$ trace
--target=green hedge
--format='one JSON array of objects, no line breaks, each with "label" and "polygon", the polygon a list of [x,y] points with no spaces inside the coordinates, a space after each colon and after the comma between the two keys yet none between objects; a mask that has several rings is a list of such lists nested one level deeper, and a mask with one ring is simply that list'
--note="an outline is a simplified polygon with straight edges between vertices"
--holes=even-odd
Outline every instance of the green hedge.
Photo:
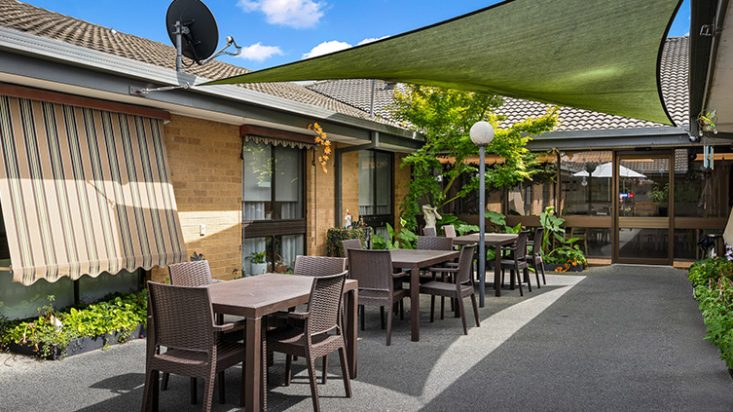
[{"label": "green hedge", "polygon": [[722,257],[706,259],[695,262],[690,268],[688,277],[694,289],[694,297],[698,302],[707,330],[705,339],[719,348],[721,352],[721,358],[726,362],[728,369],[733,369],[733,263]]},{"label": "green hedge", "polygon": [[53,297],[49,296],[49,303],[38,309],[39,314],[38,318],[22,321],[6,322],[0,326],[0,347],[6,348],[10,344],[26,345],[33,346],[35,351],[43,357],[50,356],[55,347],[63,352],[72,340],[87,337],[99,337],[108,334],[118,333],[120,342],[127,340],[132,332],[140,325],[145,326],[147,321],[147,290],[134,293],[113,297],[107,300],[77,308],[71,308],[57,313],[52,306]]},{"label": "green hedge", "polygon": [[327,256],[338,257],[345,257],[345,256],[341,242],[344,240],[353,239],[359,239],[363,246],[366,242],[366,230],[361,228],[354,228],[350,229],[342,228],[330,228],[327,233]]}]

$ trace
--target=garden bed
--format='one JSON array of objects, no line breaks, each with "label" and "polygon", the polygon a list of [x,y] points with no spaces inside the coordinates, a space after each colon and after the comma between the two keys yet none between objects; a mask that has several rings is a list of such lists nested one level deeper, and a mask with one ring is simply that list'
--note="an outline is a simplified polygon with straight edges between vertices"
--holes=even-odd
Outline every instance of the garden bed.
[{"label": "garden bed", "polygon": [[147,317],[147,293],[142,291],[127,295],[115,297],[83,307],[76,307],[57,312],[53,306],[53,297],[48,297],[48,304],[38,309],[39,314],[38,318],[0,324],[0,347],[15,353],[51,360],[55,360],[126,342],[144,337]]},{"label": "garden bed", "polygon": [[48,360],[56,360],[104,348],[113,345],[122,344],[136,339],[145,338],[145,328],[140,324],[132,333],[115,332],[95,337],[86,337],[73,339],[64,350],[57,345],[52,345],[52,349],[46,350],[41,344],[37,347],[34,343],[28,342],[19,344],[14,342],[7,345],[10,352],[22,355],[37,357]]},{"label": "garden bed", "polygon": [[586,265],[580,264],[574,266],[569,264],[552,264],[544,263],[544,270],[547,272],[580,272],[584,271]]}]

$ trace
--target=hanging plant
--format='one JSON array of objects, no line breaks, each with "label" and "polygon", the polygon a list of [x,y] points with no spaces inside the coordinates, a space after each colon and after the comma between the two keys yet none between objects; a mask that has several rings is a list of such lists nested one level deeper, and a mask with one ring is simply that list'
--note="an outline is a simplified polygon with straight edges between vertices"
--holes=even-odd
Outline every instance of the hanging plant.
[{"label": "hanging plant", "polygon": [[317,158],[322,168],[322,170],[326,175],[328,172],[327,165],[332,153],[332,142],[330,141],[328,136],[317,122],[308,125],[307,128],[313,131],[316,135],[314,138],[315,143],[320,147],[321,153]]},{"label": "hanging plant", "polygon": [[715,110],[703,113],[698,116],[698,120],[700,127],[701,132],[712,132],[713,134],[717,134],[717,112]]}]

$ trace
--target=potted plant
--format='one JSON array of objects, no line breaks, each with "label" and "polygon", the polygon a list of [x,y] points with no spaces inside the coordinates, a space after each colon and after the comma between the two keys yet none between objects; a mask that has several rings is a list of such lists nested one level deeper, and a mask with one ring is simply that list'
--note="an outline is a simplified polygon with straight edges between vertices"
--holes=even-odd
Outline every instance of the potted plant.
[{"label": "potted plant", "polygon": [[583,271],[587,261],[583,252],[576,243],[579,238],[565,238],[566,231],[564,227],[565,220],[555,215],[554,207],[549,206],[540,216],[540,223],[544,229],[543,238],[541,242],[541,247],[543,252],[543,261],[546,270],[558,272],[565,272],[570,271],[579,272]]},{"label": "potted plant", "polygon": [[259,252],[255,252],[248,256],[248,258],[250,261],[250,269],[251,267],[250,274],[253,275],[259,275],[264,274],[267,270],[266,253],[264,250]]}]

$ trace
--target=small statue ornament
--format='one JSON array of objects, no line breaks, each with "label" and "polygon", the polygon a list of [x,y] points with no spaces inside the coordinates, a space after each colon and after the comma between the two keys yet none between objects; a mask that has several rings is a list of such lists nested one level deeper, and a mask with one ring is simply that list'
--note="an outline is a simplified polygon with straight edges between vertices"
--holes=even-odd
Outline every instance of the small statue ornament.
[{"label": "small statue ornament", "polygon": [[347,209],[345,214],[344,221],[344,228],[351,228],[353,224],[353,218],[349,210],[350,209]]}]

